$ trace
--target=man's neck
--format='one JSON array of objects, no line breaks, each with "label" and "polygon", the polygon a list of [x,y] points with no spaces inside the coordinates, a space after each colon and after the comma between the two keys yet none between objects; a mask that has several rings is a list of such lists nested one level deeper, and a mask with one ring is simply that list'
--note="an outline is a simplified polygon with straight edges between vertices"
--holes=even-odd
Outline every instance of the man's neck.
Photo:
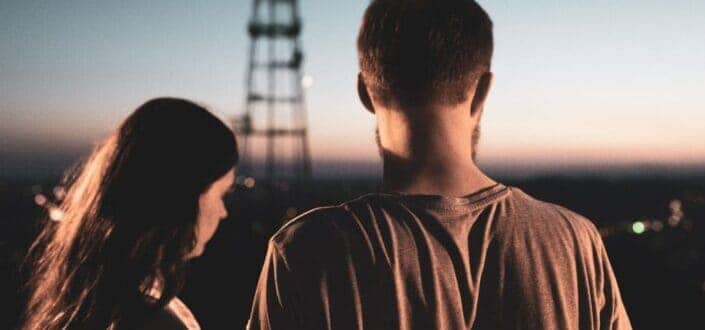
[{"label": "man's neck", "polygon": [[451,163],[442,164],[438,162],[400,161],[387,158],[384,162],[384,186],[386,190],[409,194],[438,195],[452,197],[462,197],[496,184],[496,182],[487,176],[471,161],[465,164]]},{"label": "man's neck", "polygon": [[432,127],[431,131],[417,131],[413,133],[401,125],[397,125],[394,131],[396,138],[389,138],[389,148],[384,151],[384,185],[386,190],[410,194],[439,195],[453,197],[465,196],[496,184],[494,180],[486,176],[476,165],[472,157],[473,147],[470,136],[452,134],[460,130],[447,130],[441,127]]}]

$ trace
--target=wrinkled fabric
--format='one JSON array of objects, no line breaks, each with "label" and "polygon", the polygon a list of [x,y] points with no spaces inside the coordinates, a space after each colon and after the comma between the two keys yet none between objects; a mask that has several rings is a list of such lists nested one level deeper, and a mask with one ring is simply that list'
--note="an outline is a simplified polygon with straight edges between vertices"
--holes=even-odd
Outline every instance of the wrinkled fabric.
[{"label": "wrinkled fabric", "polygon": [[589,220],[562,207],[534,199],[519,189],[498,185],[463,198],[389,193],[370,194],[337,206],[314,209],[289,222],[270,239],[267,254],[256,290],[248,329],[632,329],[614,275],[598,231]]}]

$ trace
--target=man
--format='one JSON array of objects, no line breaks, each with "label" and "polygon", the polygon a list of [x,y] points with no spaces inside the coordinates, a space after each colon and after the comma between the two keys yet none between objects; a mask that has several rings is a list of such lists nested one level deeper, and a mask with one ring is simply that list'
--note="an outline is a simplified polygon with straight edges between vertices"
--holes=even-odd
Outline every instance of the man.
[{"label": "man", "polygon": [[474,162],[483,107],[494,77],[489,70],[493,47],[492,22],[480,6],[471,0],[374,0],[367,9],[357,40],[360,68],[358,91],[363,105],[377,117],[377,139],[384,162],[384,184],[387,192],[366,195],[337,206],[315,209],[291,221],[272,237],[256,292],[249,327],[257,329],[631,329],[603,243],[592,222],[564,208],[537,200],[519,190],[499,184],[484,174]]}]

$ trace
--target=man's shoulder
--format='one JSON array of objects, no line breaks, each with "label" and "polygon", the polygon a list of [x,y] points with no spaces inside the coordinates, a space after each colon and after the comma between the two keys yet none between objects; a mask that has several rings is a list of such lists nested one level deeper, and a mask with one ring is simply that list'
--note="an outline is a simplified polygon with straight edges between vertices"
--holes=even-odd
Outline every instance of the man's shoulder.
[{"label": "man's shoulder", "polygon": [[269,249],[283,260],[292,265],[298,265],[299,269],[312,269],[312,264],[317,264],[321,267],[339,262],[342,257],[353,253],[351,245],[358,243],[365,237],[362,221],[356,208],[363,204],[368,203],[371,196],[364,195],[358,198],[337,205],[318,207],[310,210],[300,215],[283,225],[269,240]]},{"label": "man's shoulder", "polygon": [[369,203],[375,198],[376,194],[366,194],[357,198],[335,205],[317,207],[303,213],[284,224],[272,237],[270,241],[280,246],[288,245],[296,241],[309,240],[315,240],[320,241],[324,240],[332,235],[338,235],[345,232],[347,227],[356,220],[355,215],[352,209],[360,206],[358,205]]},{"label": "man's shoulder", "polygon": [[337,217],[339,217],[345,213],[341,205],[332,205],[328,206],[317,207],[303,213],[287,222],[272,236],[271,241],[279,245],[283,245],[288,243],[294,239],[304,236],[317,236],[326,235],[332,225],[331,221]]},{"label": "man's shoulder", "polygon": [[530,195],[517,188],[512,188],[512,196],[507,214],[513,220],[510,224],[521,226],[528,229],[522,232],[533,233],[540,232],[553,233],[559,235],[559,239],[561,233],[568,234],[572,236],[581,236],[590,238],[592,240],[596,239],[599,233],[593,221],[582,215],[564,206],[541,200]]}]

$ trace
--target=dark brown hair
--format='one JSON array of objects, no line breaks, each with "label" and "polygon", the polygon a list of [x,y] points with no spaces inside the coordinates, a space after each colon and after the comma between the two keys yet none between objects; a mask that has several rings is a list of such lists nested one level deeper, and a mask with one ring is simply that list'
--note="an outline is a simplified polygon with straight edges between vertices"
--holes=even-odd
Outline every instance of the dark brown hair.
[{"label": "dark brown hair", "polygon": [[488,15],[474,0],[373,0],[366,10],[357,40],[359,63],[363,79],[374,99],[386,106],[401,106],[453,105],[465,101],[469,90],[482,73],[489,71],[493,49],[492,23]]},{"label": "dark brown hair", "polygon": [[[146,102],[127,118],[116,131],[97,147],[78,170],[66,178],[68,188],[66,197],[60,206],[64,216],[60,222],[48,221],[30,251],[31,276],[28,284],[29,296],[23,329],[59,329],[72,328],[103,329],[127,326],[165,305],[180,291],[184,280],[185,256],[195,247],[195,227],[198,214],[199,196],[215,181],[234,167],[238,159],[236,142],[232,131],[218,119],[203,108],[189,101],[170,98],[160,98]],[[158,277],[162,287],[161,296],[154,301],[147,298],[152,285]]]}]

